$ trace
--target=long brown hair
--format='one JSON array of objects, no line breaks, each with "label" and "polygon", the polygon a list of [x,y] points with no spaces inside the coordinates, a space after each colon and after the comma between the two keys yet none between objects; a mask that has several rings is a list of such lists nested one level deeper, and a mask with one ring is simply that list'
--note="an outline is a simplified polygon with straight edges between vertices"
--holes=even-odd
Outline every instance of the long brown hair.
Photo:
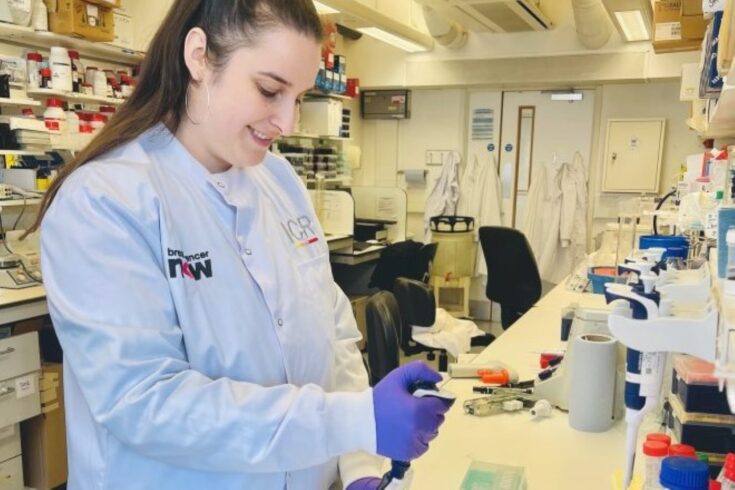
[{"label": "long brown hair", "polygon": [[215,70],[221,70],[237,48],[254,45],[257,41],[257,35],[267,28],[285,26],[321,41],[323,33],[321,23],[311,0],[176,0],[153,38],[143,64],[137,87],[131,96],[88,146],[63,168],[44,196],[37,219],[28,232],[33,232],[39,228],[44,216],[67,177],[81,166],[133,140],[152,127],[163,121],[174,134],[181,122],[185,109],[186,94],[190,81],[190,75],[184,60],[184,45],[187,34],[192,28],[199,27],[207,34],[207,60]]}]

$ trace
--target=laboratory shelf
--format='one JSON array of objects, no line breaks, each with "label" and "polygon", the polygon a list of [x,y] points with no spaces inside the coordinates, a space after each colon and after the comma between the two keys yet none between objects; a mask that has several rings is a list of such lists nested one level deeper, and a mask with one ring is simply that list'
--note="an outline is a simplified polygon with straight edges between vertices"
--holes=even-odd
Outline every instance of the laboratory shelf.
[{"label": "laboratory shelf", "polygon": [[37,100],[21,98],[10,98],[0,97],[0,107],[4,106],[27,107],[36,107],[41,106],[41,103]]},{"label": "laboratory shelf", "polygon": [[735,63],[725,78],[725,83],[721,92],[716,106],[709,117],[709,121],[689,119],[687,121],[688,126],[698,132],[703,139],[718,138],[728,138],[735,137]]},{"label": "laboratory shelf", "polygon": [[[10,155],[17,156],[38,156],[45,155],[46,152],[42,151],[12,150],[8,150],[0,149],[0,156]],[[53,151],[50,147],[48,151]]]},{"label": "laboratory shelf", "polygon": [[318,140],[325,139],[323,140],[346,141],[351,141],[351,138],[347,138],[334,136],[324,135],[317,135],[302,133],[292,133],[294,134],[281,136],[281,138],[288,139],[300,138],[303,139],[314,139]]},{"label": "laboratory shelf", "polygon": [[6,207],[18,207],[26,205],[27,206],[40,204],[42,200],[41,198],[27,198],[25,202],[21,199],[0,200],[0,209]]},{"label": "laboratory shelf", "polygon": [[74,93],[50,89],[36,89],[32,90],[28,90],[27,94],[32,97],[44,98],[55,97],[63,99],[73,103],[86,103],[104,105],[112,105],[117,106],[121,105],[126,101],[123,99],[119,99]]},{"label": "laboratory shelf", "polygon": [[86,40],[44,31],[36,31],[30,28],[7,23],[0,22],[0,40],[24,46],[47,49],[53,46],[61,46],[79,51],[82,57],[128,65],[137,65],[144,59],[145,53],[122,48],[99,42],[94,42]]},{"label": "laboratory shelf", "polygon": [[327,92],[323,92],[316,90],[306,92],[305,96],[308,98],[330,98],[340,100],[354,100],[353,98],[346,95],[335,93]]}]

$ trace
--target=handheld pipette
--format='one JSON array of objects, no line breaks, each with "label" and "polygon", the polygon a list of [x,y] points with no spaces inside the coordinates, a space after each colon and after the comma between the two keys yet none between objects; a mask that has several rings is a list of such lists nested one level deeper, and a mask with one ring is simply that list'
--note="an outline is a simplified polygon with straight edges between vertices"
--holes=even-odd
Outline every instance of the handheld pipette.
[{"label": "handheld pipette", "polygon": [[[625,489],[631,483],[637,445],[637,435],[641,424],[646,415],[657,406],[664,374],[665,352],[641,352],[628,347],[626,358],[625,406],[626,404],[625,419],[627,424],[626,449]],[[630,317],[639,320],[655,319],[659,316],[658,305],[661,297],[653,288],[657,276],[645,274],[640,277],[644,287],[623,288],[612,285],[606,289],[606,300],[614,306],[610,317],[615,315]]]}]

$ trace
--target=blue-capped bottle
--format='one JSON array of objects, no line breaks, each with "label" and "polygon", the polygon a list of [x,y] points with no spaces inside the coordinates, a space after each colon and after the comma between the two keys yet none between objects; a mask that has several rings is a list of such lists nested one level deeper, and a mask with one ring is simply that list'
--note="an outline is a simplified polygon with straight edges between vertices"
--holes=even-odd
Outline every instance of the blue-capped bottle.
[{"label": "blue-capped bottle", "polygon": [[707,464],[697,459],[682,457],[669,457],[664,459],[661,466],[660,483],[666,490],[708,490],[709,486],[709,468]]}]

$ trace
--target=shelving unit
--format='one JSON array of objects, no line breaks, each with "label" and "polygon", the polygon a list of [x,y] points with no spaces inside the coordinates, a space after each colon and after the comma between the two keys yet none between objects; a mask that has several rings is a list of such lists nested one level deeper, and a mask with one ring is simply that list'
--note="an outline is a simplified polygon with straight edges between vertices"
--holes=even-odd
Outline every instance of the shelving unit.
[{"label": "shelving unit", "polygon": [[34,90],[28,90],[27,93],[30,97],[43,98],[56,97],[74,103],[88,103],[93,104],[118,106],[123,104],[126,100],[90,95],[86,95],[50,89],[36,89]]},{"label": "shelving unit", "polygon": [[36,31],[31,28],[0,22],[0,40],[23,46],[48,49],[52,46],[61,46],[79,51],[82,57],[128,65],[136,65],[144,59],[144,53],[121,48],[104,43],[90,41],[49,32]]},{"label": "shelving unit", "polygon": [[41,106],[41,102],[32,99],[16,98],[8,98],[0,97],[0,107],[8,106],[13,107],[36,107]]},{"label": "shelving unit", "polygon": [[705,139],[718,138],[735,138],[735,63],[733,65],[725,78],[725,83],[716,106],[709,117],[709,121],[702,119],[688,119],[687,124],[690,128],[698,132],[701,138]]}]

